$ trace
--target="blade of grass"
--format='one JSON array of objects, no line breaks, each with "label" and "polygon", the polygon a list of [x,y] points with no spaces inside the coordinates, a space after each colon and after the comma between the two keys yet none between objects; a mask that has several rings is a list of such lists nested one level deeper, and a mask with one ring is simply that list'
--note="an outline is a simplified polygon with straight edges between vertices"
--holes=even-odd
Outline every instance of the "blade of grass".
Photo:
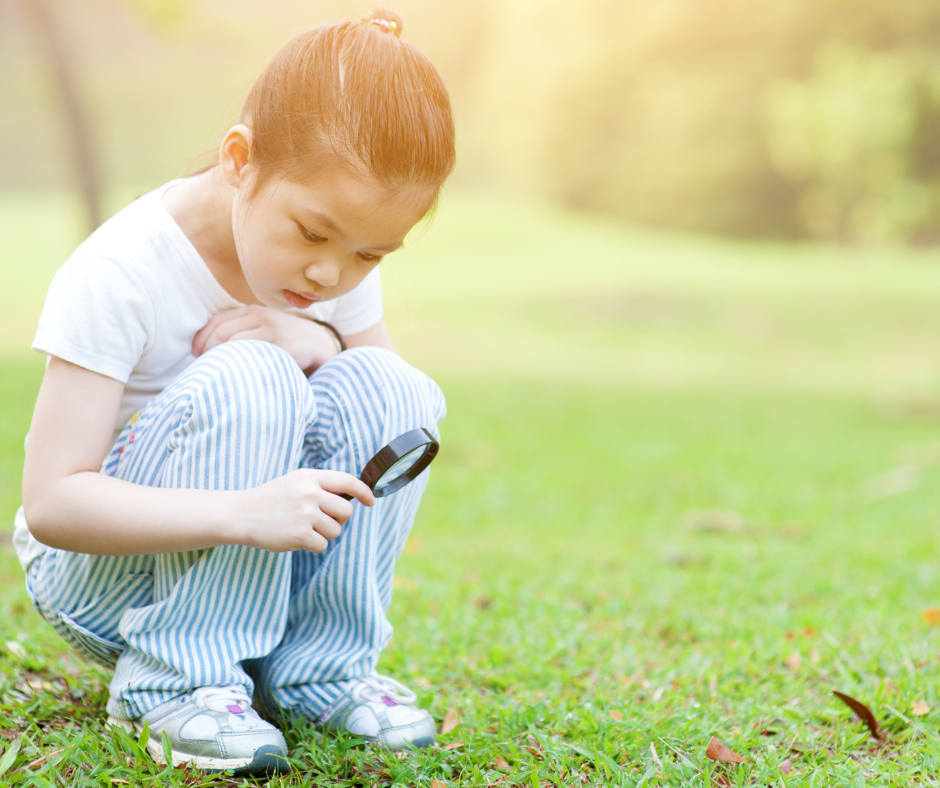
[{"label": "blade of grass", "polygon": [[13,741],[0,758],[0,778],[14,765],[18,754],[22,746],[22,736]]}]

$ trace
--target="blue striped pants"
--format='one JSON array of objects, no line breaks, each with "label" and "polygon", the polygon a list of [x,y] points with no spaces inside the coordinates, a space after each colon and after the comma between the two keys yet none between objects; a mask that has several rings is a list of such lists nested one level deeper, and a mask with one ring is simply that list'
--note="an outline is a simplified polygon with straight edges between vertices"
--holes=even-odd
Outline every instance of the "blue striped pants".
[{"label": "blue striped pants", "polygon": [[[26,581],[39,611],[68,643],[85,655],[114,668],[107,711],[117,717],[134,718],[178,694],[203,686],[241,685],[265,707],[314,718],[340,696],[343,681],[372,672],[393,631],[386,615],[391,599],[394,562],[404,546],[427,481],[427,471],[413,483],[369,509],[354,501],[354,513],[324,553],[275,553],[233,544],[180,553],[134,556],[97,556],[50,549],[32,563]],[[433,430],[446,411],[443,396],[434,382],[390,351],[368,346],[342,353],[306,378],[286,351],[261,341],[236,341],[220,345],[198,359],[124,428],[102,467],[103,473],[135,483],[157,487],[226,490],[249,489],[302,467],[358,473],[377,450],[401,433],[420,426]]]}]

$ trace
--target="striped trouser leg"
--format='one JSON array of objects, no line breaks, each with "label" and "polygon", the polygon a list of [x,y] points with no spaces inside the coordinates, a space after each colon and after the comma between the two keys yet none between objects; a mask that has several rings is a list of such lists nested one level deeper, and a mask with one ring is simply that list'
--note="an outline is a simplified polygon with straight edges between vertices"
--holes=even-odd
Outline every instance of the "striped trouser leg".
[{"label": "striped trouser leg", "polygon": [[[131,719],[180,693],[205,685],[242,685],[251,693],[252,683],[239,663],[269,653],[282,638],[288,614],[291,553],[273,553],[234,544],[204,550],[144,556],[93,556],[54,549],[42,555],[29,570],[29,589],[40,611],[68,642],[90,657],[116,665],[108,712]],[[292,358],[274,345],[253,340],[225,343],[196,360],[125,428],[105,462],[102,472],[134,483],[156,487],[225,490],[250,489],[299,468],[305,438],[317,413],[310,386]]]},{"label": "striped trouser leg", "polygon": [[[294,553],[287,632],[279,646],[253,667],[262,704],[271,711],[278,707],[309,718],[318,716],[341,694],[343,681],[372,672],[393,631],[386,615],[391,600],[394,563],[404,546],[427,482],[427,471],[414,482],[370,508],[354,503],[354,514],[323,554]],[[443,395],[432,380],[390,351],[369,347],[345,351],[315,372],[310,379],[319,417],[307,438],[303,466],[338,470],[358,475],[374,453],[401,433],[420,426],[435,431],[446,410]]]}]

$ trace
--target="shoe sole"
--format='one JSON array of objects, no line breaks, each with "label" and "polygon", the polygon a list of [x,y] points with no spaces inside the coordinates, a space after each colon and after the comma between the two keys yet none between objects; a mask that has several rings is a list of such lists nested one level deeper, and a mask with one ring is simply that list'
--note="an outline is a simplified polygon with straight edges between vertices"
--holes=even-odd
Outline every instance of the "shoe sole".
[{"label": "shoe sole", "polygon": [[[363,745],[368,745],[391,752],[404,752],[425,749],[432,747],[436,741],[434,736],[424,736],[398,744],[391,744],[380,736],[378,737],[368,737],[353,733],[345,732],[348,735],[360,739]],[[325,727],[318,725],[316,727],[318,731],[336,734],[344,731],[333,728]]]},{"label": "shoe sole", "polygon": [[[257,749],[251,758],[227,759],[193,755],[171,750],[172,767],[189,765],[204,771],[212,772],[233,771],[235,776],[247,776],[261,774],[285,773],[290,771],[290,767],[283,752],[276,745],[265,745]],[[109,716],[108,725],[121,728],[132,735],[139,735],[143,729],[142,725],[131,720],[120,719]],[[146,749],[156,763],[166,765],[162,744],[150,738],[146,744]]]}]

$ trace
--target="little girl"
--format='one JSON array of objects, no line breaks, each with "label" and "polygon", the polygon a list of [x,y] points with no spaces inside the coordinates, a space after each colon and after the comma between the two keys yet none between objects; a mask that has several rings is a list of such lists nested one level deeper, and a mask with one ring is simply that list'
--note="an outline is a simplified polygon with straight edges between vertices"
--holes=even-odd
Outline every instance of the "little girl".
[{"label": "little girl", "polygon": [[454,130],[448,94],[430,61],[401,38],[401,18],[380,8],[368,19],[317,28],[293,39],[277,53],[251,89],[240,117],[221,142],[217,166],[165,185],[121,211],[84,242],[57,273],[48,293],[33,347],[50,356],[30,429],[15,540],[36,609],[72,647],[114,669],[108,704],[109,723],[138,731],[149,725],[151,755],[163,761],[162,736],[167,734],[175,763],[247,774],[283,769],[288,752],[275,722],[304,718],[322,729],[343,730],[390,749],[428,746],[434,741],[435,723],[407,687],[374,671],[392,630],[387,618],[394,566],[413,521],[428,476],[378,502],[357,475],[375,452],[400,433],[420,426],[435,430],[445,408],[438,386],[398,357],[382,318],[379,263],[431,209],[454,163]]}]

